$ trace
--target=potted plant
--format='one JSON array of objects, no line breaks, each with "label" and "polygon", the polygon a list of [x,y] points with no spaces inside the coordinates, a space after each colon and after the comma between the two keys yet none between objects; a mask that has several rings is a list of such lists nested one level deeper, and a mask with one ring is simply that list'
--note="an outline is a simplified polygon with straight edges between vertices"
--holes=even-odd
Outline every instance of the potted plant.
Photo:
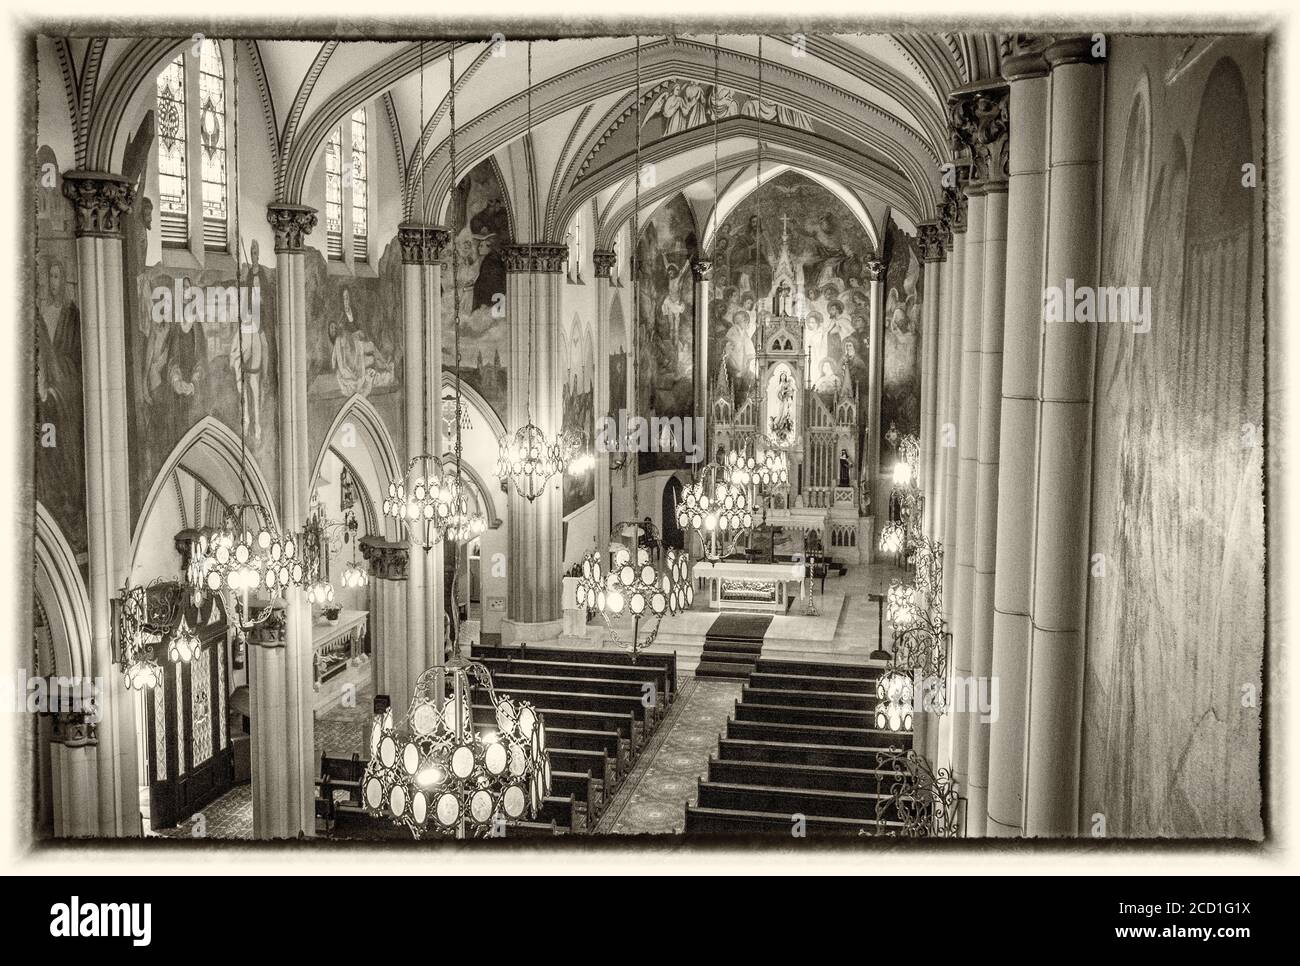
[{"label": "potted plant", "polygon": [[337,603],[331,602],[322,607],[322,616],[326,624],[333,626],[338,624],[341,608]]}]

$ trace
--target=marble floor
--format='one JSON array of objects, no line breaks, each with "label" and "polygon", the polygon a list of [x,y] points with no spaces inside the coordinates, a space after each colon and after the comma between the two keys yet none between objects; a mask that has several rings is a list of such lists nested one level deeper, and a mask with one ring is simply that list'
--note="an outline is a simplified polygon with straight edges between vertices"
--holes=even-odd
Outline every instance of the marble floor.
[{"label": "marble floor", "polygon": [[695,801],[697,779],[706,775],[708,758],[716,751],[719,736],[742,691],[743,681],[682,678],[681,692],[668,716],[605,812],[595,830],[596,834],[675,834],[683,831],[685,803]]}]

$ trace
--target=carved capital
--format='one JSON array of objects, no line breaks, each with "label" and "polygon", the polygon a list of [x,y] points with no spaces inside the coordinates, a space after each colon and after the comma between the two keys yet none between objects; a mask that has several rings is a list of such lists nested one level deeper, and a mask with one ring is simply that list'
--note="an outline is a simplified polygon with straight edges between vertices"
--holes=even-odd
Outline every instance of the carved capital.
[{"label": "carved capital", "polygon": [[531,246],[523,244],[505,246],[502,256],[508,273],[524,273],[530,271],[532,262],[531,251]]},{"label": "carved capital", "polygon": [[69,747],[75,747],[97,744],[96,716],[90,711],[60,711],[53,715],[53,726],[52,741]]},{"label": "carved capital", "polygon": [[566,244],[544,243],[536,243],[531,246],[533,266],[533,271],[546,274],[555,274],[563,272],[568,258],[568,248]]},{"label": "carved capital", "polygon": [[617,260],[617,253],[611,249],[605,250],[597,249],[592,252],[595,271],[595,277],[600,278],[610,278],[614,266]]},{"label": "carved capital", "polygon": [[372,578],[383,580],[398,581],[407,579],[409,553],[409,547],[406,542],[390,541],[378,536],[368,535],[359,539],[358,544],[367,563],[368,571]]},{"label": "carved capital", "polygon": [[918,238],[923,262],[936,262],[943,261],[946,256],[943,225],[936,219],[918,224]]},{"label": "carved capital", "polygon": [[711,280],[711,276],[713,263],[711,259],[696,256],[691,262],[693,277],[696,281],[707,281]]},{"label": "carved capital", "polygon": [[75,214],[75,233],[77,237],[93,237],[122,238],[122,216],[133,208],[136,190],[122,176],[99,172],[71,171],[64,174],[62,192],[73,206]]},{"label": "carved capital", "polygon": [[1001,66],[1002,75],[1008,82],[1048,75],[1050,68],[1044,55],[1045,49],[1053,43],[1051,35],[1022,33],[1003,35],[1000,42]]},{"label": "carved capital", "polygon": [[885,278],[888,266],[887,262],[872,254],[865,259],[865,265],[870,282],[883,282]]},{"label": "carved capital", "polygon": [[403,264],[417,265],[437,263],[450,238],[450,230],[441,227],[411,223],[398,225],[398,238]]},{"label": "carved capital", "polygon": [[[1068,64],[1099,64],[1105,61],[1104,53],[1098,53],[1098,39],[1093,35],[1077,35],[1056,39],[1044,50],[1044,58],[1052,69]],[[1104,50],[1104,41],[1101,48]]]},{"label": "carved capital", "polygon": [[278,253],[302,253],[305,238],[317,224],[317,211],[307,206],[275,203],[267,206],[267,219],[273,230],[275,238],[274,251]]},{"label": "carved capital", "polygon": [[1009,152],[1009,86],[1004,80],[995,84],[954,92],[949,99],[949,119],[954,151],[968,157],[972,166],[971,177],[975,185],[1005,182],[1008,176]]}]

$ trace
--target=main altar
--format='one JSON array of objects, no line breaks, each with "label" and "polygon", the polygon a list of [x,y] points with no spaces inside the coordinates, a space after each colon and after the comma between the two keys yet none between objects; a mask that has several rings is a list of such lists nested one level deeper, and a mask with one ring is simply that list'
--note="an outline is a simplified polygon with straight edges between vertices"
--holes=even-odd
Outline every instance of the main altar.
[{"label": "main altar", "polygon": [[791,601],[798,598],[800,585],[806,575],[806,565],[802,563],[749,561],[745,560],[723,560],[715,563],[704,561],[697,562],[693,569],[693,577],[698,581],[707,581],[709,586],[709,607],[720,610],[750,610],[780,614],[786,613]]}]

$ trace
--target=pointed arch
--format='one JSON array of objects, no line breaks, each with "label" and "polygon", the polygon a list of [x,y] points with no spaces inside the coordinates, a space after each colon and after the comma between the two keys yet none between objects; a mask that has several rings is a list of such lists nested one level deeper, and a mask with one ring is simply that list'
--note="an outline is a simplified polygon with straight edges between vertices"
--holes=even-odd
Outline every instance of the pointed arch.
[{"label": "pointed arch", "polygon": [[52,673],[62,676],[89,676],[92,669],[90,622],[90,603],[75,553],[53,517],[43,504],[37,501],[35,524],[35,588],[37,598],[51,622],[53,648],[55,663]]},{"label": "pointed arch", "polygon": [[[388,522],[379,511],[387,491],[388,481],[400,477],[403,467],[391,435],[379,412],[366,396],[354,394],[344,404],[327,430],[319,450],[315,457],[309,479],[314,483],[320,474],[327,454],[333,448],[364,489],[369,506],[369,519],[388,527]],[[358,431],[358,445],[364,448],[369,457],[368,461],[359,460],[340,452],[334,443],[341,430],[351,423]]]},{"label": "pointed arch", "polygon": [[279,527],[277,503],[262,471],[253,456],[242,448],[240,437],[223,422],[210,415],[197,422],[176,445],[153,480],[136,521],[132,537],[130,569],[134,569],[141,539],[147,527],[151,513],[160,499],[175,499],[169,487],[172,474],[179,466],[201,480],[208,489],[228,504],[241,502],[246,477],[249,497],[267,509],[273,526]]}]

